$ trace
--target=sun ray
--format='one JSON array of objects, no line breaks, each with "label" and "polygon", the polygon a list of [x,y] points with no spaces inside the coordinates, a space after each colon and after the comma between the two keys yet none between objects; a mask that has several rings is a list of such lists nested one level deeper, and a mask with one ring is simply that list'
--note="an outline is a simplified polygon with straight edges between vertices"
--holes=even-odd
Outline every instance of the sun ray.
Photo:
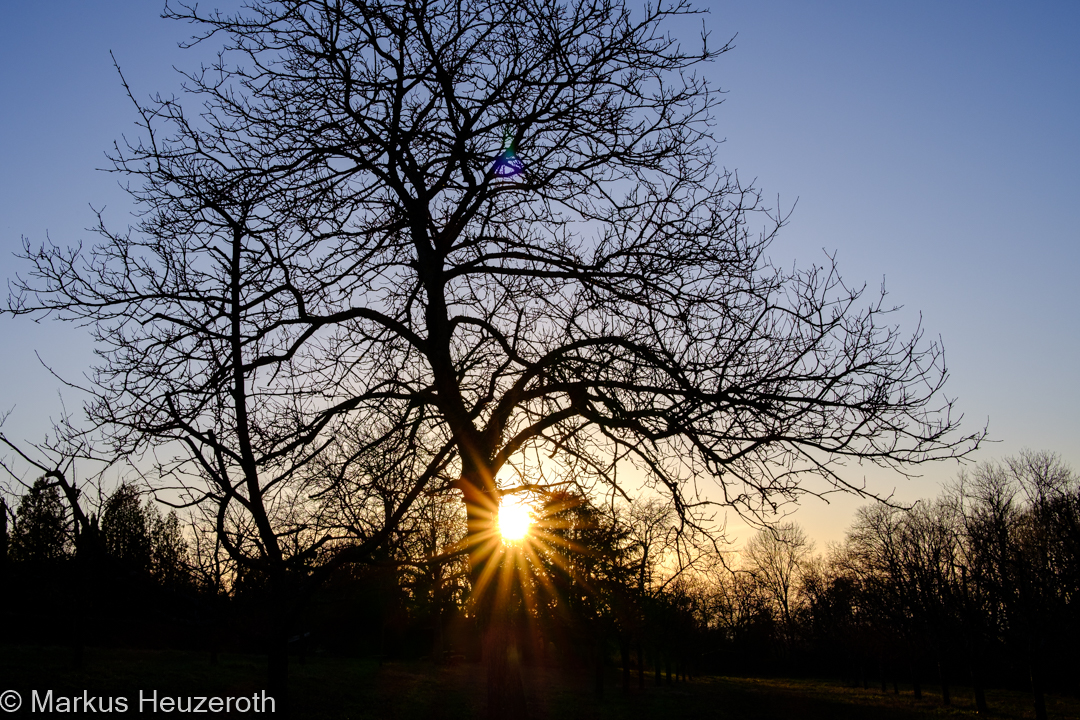
[{"label": "sun ray", "polygon": [[478,613],[496,612],[506,622],[533,625],[552,612],[564,612],[560,609],[568,592],[597,595],[599,589],[592,580],[587,564],[583,566],[577,559],[597,554],[596,550],[583,544],[578,538],[592,519],[579,517],[575,509],[582,501],[572,498],[534,494],[523,486],[498,497],[498,505],[491,508],[487,527],[479,536],[470,555],[476,566],[472,596],[477,602]]},{"label": "sun ray", "polygon": [[482,596],[488,586],[492,581],[500,563],[494,561],[494,556],[500,547],[500,543],[498,539],[493,536],[483,543],[477,554],[477,556],[491,558],[484,565],[478,578],[474,590],[474,594],[478,597]]}]

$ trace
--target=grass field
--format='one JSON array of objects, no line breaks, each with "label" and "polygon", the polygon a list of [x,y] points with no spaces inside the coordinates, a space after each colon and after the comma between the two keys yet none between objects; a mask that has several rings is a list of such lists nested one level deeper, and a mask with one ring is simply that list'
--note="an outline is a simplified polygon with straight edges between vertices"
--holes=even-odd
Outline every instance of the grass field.
[{"label": "grass field", "polygon": [[[704,677],[671,686],[654,687],[650,676],[645,690],[623,695],[616,673],[610,675],[603,698],[595,696],[590,677],[574,677],[549,669],[528,670],[526,683],[532,720],[572,720],[712,718],[738,720],[806,718],[810,720],[870,718],[878,720],[976,716],[969,688],[953,688],[953,705],[944,708],[933,686],[925,686],[923,699],[916,702],[909,687],[902,687],[899,695],[823,680]],[[160,696],[250,696],[264,688],[265,662],[260,656],[225,655],[213,666],[206,655],[173,651],[86,649],[84,670],[73,669],[66,649],[0,646],[0,691],[15,689],[28,699],[32,690],[53,690],[55,695],[127,696],[130,716],[138,713],[138,692],[156,690]],[[384,719],[400,720],[478,718],[484,715],[484,669],[474,664],[441,666],[420,662],[387,662],[317,657],[291,664],[291,699],[294,718],[317,720]],[[1027,694],[992,690],[988,695],[992,719],[1034,718]],[[1052,718],[1080,720],[1080,700],[1050,696],[1047,707]],[[17,715],[31,716],[28,700]]]}]

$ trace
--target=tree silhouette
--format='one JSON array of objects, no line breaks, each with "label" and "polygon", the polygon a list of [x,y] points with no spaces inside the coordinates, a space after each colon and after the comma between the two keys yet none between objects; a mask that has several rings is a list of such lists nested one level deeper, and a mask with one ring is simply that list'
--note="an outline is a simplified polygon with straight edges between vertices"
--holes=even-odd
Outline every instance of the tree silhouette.
[{"label": "tree silhouette", "polygon": [[163,516],[157,511],[150,513],[151,570],[154,576],[164,587],[177,588],[190,584],[191,574],[189,570],[189,544],[185,536],[178,516],[174,510]]},{"label": "tree silhouette", "polygon": [[[173,97],[136,101],[144,136],[113,151],[114,170],[124,175],[142,212],[135,227],[118,233],[102,222],[93,248],[26,245],[29,274],[16,282],[10,310],[91,324],[103,362],[93,372],[89,416],[123,455],[170,448],[156,475],[200,506],[234,560],[265,575],[280,608],[271,685],[284,688],[284,637],[302,590],[343,563],[363,560],[387,542],[420,496],[459,491],[467,507],[473,580],[483,576],[497,500],[506,489],[567,484],[625,492],[643,482],[667,494],[684,522],[703,525],[712,505],[760,517],[812,490],[804,479],[818,475],[832,488],[866,493],[838,470],[849,459],[893,467],[964,453],[978,438],[958,436],[950,402],[939,395],[946,376],[941,347],[890,325],[889,305],[843,284],[833,263],[788,271],[769,262],[767,250],[782,220],[761,205],[757,191],[717,164],[711,113],[721,97],[698,71],[731,45],[686,47],[665,33],[668,22],[697,12],[686,2],[632,9],[619,0],[312,0],[256,1],[235,15],[170,4],[165,14],[199,28],[194,43],[220,42],[219,60],[186,76],[186,104]],[[314,570],[311,559],[328,547],[336,551]]]},{"label": "tree silhouette", "polygon": [[[1077,596],[1080,552],[1080,478],[1054,454],[1025,451],[1000,463],[982,463],[972,472],[961,475],[957,490],[963,513],[963,528],[967,564],[970,568],[971,589],[966,592],[981,599],[983,617],[977,617],[980,633],[976,640],[983,643],[982,633],[996,626],[1004,629],[1004,640],[1027,664],[1036,718],[1046,718],[1045,686],[1054,645],[1062,658],[1072,656],[1070,641],[1079,635],[1072,604]],[[1056,663],[1071,668],[1070,663]]]},{"label": "tree silhouette", "polygon": [[784,522],[773,527],[763,528],[748,541],[743,551],[746,567],[755,577],[772,599],[789,640],[795,635],[795,614],[800,595],[801,580],[813,550],[813,543],[795,522]]},{"label": "tree silhouette", "polygon": [[152,562],[152,549],[151,529],[153,518],[147,508],[143,507],[140,494],[137,488],[129,483],[122,483],[106,500],[102,509],[100,525],[106,551],[129,570],[137,572],[148,572]]},{"label": "tree silhouette", "polygon": [[11,534],[9,552],[15,561],[44,565],[65,559],[72,554],[72,543],[71,530],[61,495],[57,487],[45,478],[38,478],[21,498],[14,514],[14,521]]}]

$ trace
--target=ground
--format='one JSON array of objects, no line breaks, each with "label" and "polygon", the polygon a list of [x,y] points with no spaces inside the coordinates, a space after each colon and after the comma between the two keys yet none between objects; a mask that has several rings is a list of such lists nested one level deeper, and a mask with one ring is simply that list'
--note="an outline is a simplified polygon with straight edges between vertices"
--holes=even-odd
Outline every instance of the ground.
[{"label": "ground", "polygon": [[[591,678],[542,668],[527,672],[530,720],[573,720],[711,718],[726,720],[849,719],[899,720],[976,715],[969,688],[954,687],[952,707],[942,707],[934,686],[925,686],[923,700],[915,700],[909,687],[901,686],[899,695],[874,689],[853,688],[836,681],[800,679],[759,679],[707,676],[669,686],[654,687],[651,675],[645,691],[623,694],[615,671],[608,678],[603,698],[596,697]],[[217,665],[210,664],[208,655],[190,652],[87,648],[83,670],[73,669],[69,649],[0,646],[0,691],[17,690],[25,700],[18,715],[30,716],[30,690],[62,696],[128,697],[129,715],[138,713],[138,693],[156,690],[159,696],[250,696],[262,689],[266,662],[259,656],[222,654]],[[467,663],[450,666],[421,662],[386,662],[312,656],[303,662],[294,657],[290,670],[293,718],[316,720],[450,719],[483,717],[484,679],[482,667]],[[987,694],[992,718],[1015,719],[1034,717],[1027,694],[992,690]],[[1080,699],[1051,696],[1047,701],[1051,718],[1080,720]]]}]

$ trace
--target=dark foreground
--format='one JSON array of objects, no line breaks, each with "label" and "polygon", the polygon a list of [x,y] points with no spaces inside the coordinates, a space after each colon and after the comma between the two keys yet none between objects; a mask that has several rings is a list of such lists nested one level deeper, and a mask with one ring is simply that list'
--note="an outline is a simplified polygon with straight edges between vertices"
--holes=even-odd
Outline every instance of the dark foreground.
[{"label": "dark foreground", "polygon": [[[529,671],[526,681],[531,720],[723,718],[731,720],[868,718],[890,720],[952,716],[976,716],[970,690],[954,687],[952,706],[943,708],[933,686],[925,686],[923,700],[915,700],[910,687],[900,686],[900,695],[830,681],[701,677],[689,682],[655,687],[651,675],[644,691],[637,690],[636,680],[629,695],[622,694],[619,675],[614,670],[607,679],[604,697],[597,697],[588,673],[569,674],[546,668]],[[52,689],[54,706],[60,697],[126,697],[129,715],[139,715],[139,691],[147,697],[155,690],[158,697],[250,697],[261,692],[266,665],[259,656],[225,655],[213,666],[206,655],[185,652],[102,649],[86,649],[83,670],[74,669],[67,649],[0,646],[0,692],[16,689],[24,700],[20,711],[7,716],[43,717],[30,711],[31,690],[37,690],[39,698]],[[441,666],[423,662],[379,663],[375,661],[317,657],[291,664],[292,718],[316,720],[483,718],[485,692],[483,670],[476,664]],[[1017,692],[989,691],[990,718],[1034,718],[1028,696]],[[1047,700],[1050,718],[1080,718],[1080,700],[1050,696]],[[173,716],[150,705],[144,705],[142,715]],[[270,714],[257,712],[214,715],[218,717],[249,717]],[[104,716],[99,713],[72,712],[66,716]]]}]

